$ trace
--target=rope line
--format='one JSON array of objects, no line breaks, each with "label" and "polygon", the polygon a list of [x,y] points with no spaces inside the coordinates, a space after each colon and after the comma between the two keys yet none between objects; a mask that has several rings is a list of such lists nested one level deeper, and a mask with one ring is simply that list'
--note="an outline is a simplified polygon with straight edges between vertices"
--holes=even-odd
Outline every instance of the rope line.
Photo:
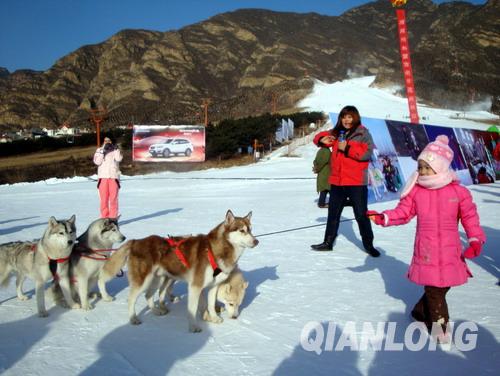
[{"label": "rope line", "polygon": [[[307,226],[300,227],[289,229],[278,231],[267,233],[256,235],[255,236],[256,238],[266,236],[273,235],[281,233],[291,232],[304,229],[312,228],[317,227],[324,226],[328,223],[325,222],[320,224]],[[345,219],[338,221],[341,222],[346,222],[355,220],[357,218],[351,218],[349,219]]]},{"label": "rope line", "polygon": [[[270,181],[293,180],[315,180],[315,177],[287,177],[279,178],[249,177],[236,177],[228,178],[206,177],[188,177],[184,178],[180,177],[156,177],[154,178],[121,178],[120,181],[123,182],[129,181],[160,180],[229,180],[260,181]],[[56,185],[64,183],[69,184],[87,183],[89,181],[96,182],[99,180],[91,177],[86,177],[87,180],[70,182],[66,181],[62,182],[50,182],[44,181],[46,185]]]}]

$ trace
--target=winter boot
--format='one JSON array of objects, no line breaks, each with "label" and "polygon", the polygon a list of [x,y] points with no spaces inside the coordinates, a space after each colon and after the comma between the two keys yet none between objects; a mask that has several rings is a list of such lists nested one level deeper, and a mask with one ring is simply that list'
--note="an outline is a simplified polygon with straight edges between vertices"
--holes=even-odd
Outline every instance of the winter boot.
[{"label": "winter boot", "polygon": [[379,257],[381,255],[380,253],[375,247],[371,246],[370,248],[366,249],[366,251],[370,256],[375,257]]},{"label": "winter boot", "polygon": [[380,252],[373,246],[373,239],[363,239],[363,245],[365,250],[370,256],[374,257],[378,257],[380,256]]},{"label": "winter boot", "polygon": [[311,249],[315,251],[332,251],[335,238],[331,236],[327,236],[323,242],[323,243],[312,245],[311,244]]}]

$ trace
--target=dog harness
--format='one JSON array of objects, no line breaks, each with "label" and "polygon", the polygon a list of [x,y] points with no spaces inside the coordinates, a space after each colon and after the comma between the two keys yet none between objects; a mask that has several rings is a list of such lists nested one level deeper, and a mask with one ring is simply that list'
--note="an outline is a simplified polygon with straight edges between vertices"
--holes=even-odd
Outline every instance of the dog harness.
[{"label": "dog harness", "polygon": [[[92,249],[87,247],[79,246],[79,247],[74,250],[78,252],[79,252],[81,257],[87,258],[100,261],[104,261],[108,260],[109,256],[108,252],[110,253],[117,250],[112,248],[108,249]],[[105,253],[100,253],[103,252]]]},{"label": "dog harness", "polygon": [[[177,257],[182,264],[188,269],[190,267],[188,262],[184,255],[180,249],[180,245],[181,245],[188,239],[182,239],[176,242],[173,238],[167,237],[165,239],[169,245],[169,246],[174,247],[174,251]],[[218,266],[215,260],[215,257],[209,246],[207,248],[207,257],[211,266],[213,270],[213,276],[214,278],[221,273],[221,269]]]},{"label": "dog harness", "polygon": [[214,254],[213,253],[209,247],[207,247],[207,254],[209,262],[214,272],[213,271],[213,276],[214,278],[219,274],[221,273],[221,269],[218,266],[215,260]]},{"label": "dog harness", "polygon": [[174,251],[177,257],[184,266],[188,269],[190,267],[188,262],[184,255],[180,249],[180,245],[186,241],[186,239],[182,239],[178,241],[176,241],[172,238],[168,237],[165,239],[169,245],[169,246],[174,247]]},{"label": "dog harness", "polygon": [[[57,266],[58,264],[67,262],[70,258],[69,256],[65,258],[53,259],[51,259],[47,254],[47,257],[49,261],[49,270],[50,270],[54,280],[59,280],[59,277],[57,273]],[[31,251],[35,253],[37,250],[37,243],[34,243],[31,247]]]}]

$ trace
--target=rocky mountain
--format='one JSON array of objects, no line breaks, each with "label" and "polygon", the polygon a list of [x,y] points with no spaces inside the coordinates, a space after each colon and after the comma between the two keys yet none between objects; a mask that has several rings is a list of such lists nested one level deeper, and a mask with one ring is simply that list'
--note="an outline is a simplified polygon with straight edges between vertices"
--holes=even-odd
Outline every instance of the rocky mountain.
[{"label": "rocky mountain", "polygon": [[[200,106],[205,99],[210,98],[208,107],[211,120],[268,112],[292,107],[311,90],[315,79],[329,82],[355,75],[377,74],[376,85],[402,84],[402,76],[394,8],[388,0],[378,0],[353,9],[337,17],[324,16],[314,13],[303,14],[276,12],[256,9],[245,9],[218,15],[205,21],[174,31],[123,30],[101,44],[84,46],[57,61],[51,68],[43,72],[24,70],[11,73],[0,68],[0,127],[56,127],[66,121],[73,125],[88,125],[88,111],[92,106],[108,108],[108,125],[132,123],[201,123],[203,110]],[[456,2],[437,5],[430,0],[411,0],[406,7],[415,82],[418,98],[442,105],[463,105],[472,100],[500,97],[500,31],[498,27],[500,0],[490,0],[484,5]]]}]

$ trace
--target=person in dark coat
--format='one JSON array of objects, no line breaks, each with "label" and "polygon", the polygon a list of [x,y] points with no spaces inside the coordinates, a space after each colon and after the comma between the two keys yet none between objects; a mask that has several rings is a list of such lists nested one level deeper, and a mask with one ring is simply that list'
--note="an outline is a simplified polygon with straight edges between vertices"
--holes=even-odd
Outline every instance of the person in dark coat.
[{"label": "person in dark coat", "polygon": [[331,152],[329,148],[325,143],[330,143],[330,137],[328,136],[319,137],[317,136],[313,140],[314,144],[319,147],[313,162],[313,172],[317,174],[316,182],[317,190],[319,194],[318,205],[319,208],[327,208],[326,198],[328,193],[330,189],[330,185],[328,181],[330,173],[330,160]]}]

